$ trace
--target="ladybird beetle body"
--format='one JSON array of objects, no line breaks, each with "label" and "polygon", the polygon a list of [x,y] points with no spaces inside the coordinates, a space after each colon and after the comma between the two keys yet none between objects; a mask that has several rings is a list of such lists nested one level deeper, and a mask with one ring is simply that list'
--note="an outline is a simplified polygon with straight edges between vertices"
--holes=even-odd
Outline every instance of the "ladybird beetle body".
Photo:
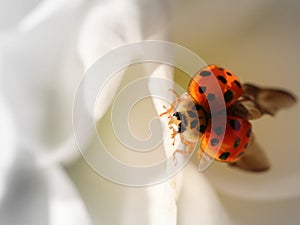
[{"label": "ladybird beetle body", "polygon": [[[201,150],[207,155],[219,161],[228,162],[234,162],[240,158],[251,140],[251,132],[248,136],[247,133],[251,129],[251,125],[247,120],[225,114],[225,118],[223,112],[226,112],[226,108],[233,104],[243,93],[239,79],[229,71],[215,65],[210,65],[197,72],[190,82],[188,88],[188,93],[185,93],[176,99],[175,104],[171,108],[176,110],[166,112],[160,115],[168,113],[170,119],[169,124],[171,129],[173,129],[173,138],[179,133],[185,145],[200,143]],[[210,109],[212,105],[214,113],[213,117],[217,122],[226,120],[226,127],[217,126],[215,130],[211,130],[212,117]],[[221,90],[221,94],[218,94],[218,90]],[[222,136],[224,137],[222,141],[220,140]]]}]

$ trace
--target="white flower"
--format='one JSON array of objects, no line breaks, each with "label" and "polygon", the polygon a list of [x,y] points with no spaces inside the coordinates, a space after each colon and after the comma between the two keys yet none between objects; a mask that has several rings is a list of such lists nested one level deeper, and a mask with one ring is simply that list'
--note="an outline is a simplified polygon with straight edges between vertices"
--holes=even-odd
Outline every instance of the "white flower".
[{"label": "white flower", "polygon": [[[119,46],[138,41],[153,39],[174,41],[194,51],[209,63],[214,63],[234,68],[241,80],[289,88],[299,95],[297,64],[299,53],[296,49],[300,34],[298,28],[299,3],[288,1],[281,3],[254,1],[246,3],[235,1],[217,2],[142,0],[83,1],[53,0],[23,2],[14,0],[10,2],[1,1],[0,46],[0,122],[0,143],[2,151],[0,179],[0,224],[114,224],[190,224],[297,224],[299,217],[297,210],[299,203],[299,173],[298,152],[299,141],[297,129],[299,106],[281,113],[275,118],[265,118],[254,123],[255,131],[259,141],[264,147],[272,163],[272,172],[261,174],[250,174],[216,163],[204,173],[199,173],[196,166],[190,162],[176,177],[157,185],[143,188],[135,188],[118,185],[107,180],[95,173],[80,156],[73,139],[72,112],[73,98],[83,73],[100,57]],[[105,100],[97,110],[97,117],[101,128],[107,130],[105,140],[116,154],[119,146],[108,127],[109,117],[108,110],[117,92],[129,82],[127,75],[121,71],[104,89]],[[149,64],[143,68],[152,77],[162,77],[173,79],[173,69],[166,65]],[[161,102],[154,100],[155,108],[148,104],[137,106],[135,114],[154,117],[161,106]],[[143,135],[147,135],[143,123],[135,123],[133,129]],[[128,155],[124,154],[124,159],[128,159]]]}]

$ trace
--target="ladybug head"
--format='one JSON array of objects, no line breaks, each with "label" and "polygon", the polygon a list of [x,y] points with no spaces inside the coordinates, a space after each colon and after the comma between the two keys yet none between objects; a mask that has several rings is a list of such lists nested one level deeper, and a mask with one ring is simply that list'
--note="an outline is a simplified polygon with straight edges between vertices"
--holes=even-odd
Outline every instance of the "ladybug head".
[{"label": "ladybug head", "polygon": [[179,133],[183,133],[186,129],[187,123],[187,119],[185,115],[185,114],[176,111],[172,116],[175,118],[176,118],[178,125],[177,132]]}]

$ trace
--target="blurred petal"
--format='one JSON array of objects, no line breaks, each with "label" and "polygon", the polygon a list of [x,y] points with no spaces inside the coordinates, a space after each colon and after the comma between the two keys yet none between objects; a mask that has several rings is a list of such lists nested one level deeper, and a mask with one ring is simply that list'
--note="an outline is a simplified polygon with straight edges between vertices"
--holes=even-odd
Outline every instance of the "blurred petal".
[{"label": "blurred petal", "polygon": [[[178,0],[174,6],[172,21],[172,26],[174,41],[177,43],[187,47],[197,53],[198,53],[201,58],[205,56],[207,60],[214,60],[226,62],[226,56],[236,57],[231,52],[233,46],[245,43],[244,42],[240,42],[244,35],[251,34],[251,30],[248,29],[253,27],[248,25],[255,23],[255,27],[261,19],[260,15],[265,16],[262,11],[274,2],[269,0],[263,1],[255,0],[241,3],[241,2],[235,0],[225,1],[191,1],[191,4],[188,4],[184,1]],[[240,49],[235,49],[240,52]],[[247,64],[249,62],[243,62]],[[242,61],[242,59],[237,60]],[[211,63],[216,63],[212,61]]]},{"label": "blurred petal", "polygon": [[209,225],[232,225],[234,224],[229,217],[226,212],[224,208],[221,204],[213,188],[209,183],[203,173],[199,173],[196,166],[189,163],[184,169],[183,184],[182,191],[179,198],[178,205],[178,224],[183,225],[187,224],[192,225],[204,224]]},{"label": "blurred petal", "polygon": [[[138,27],[137,9],[132,2],[124,1],[124,5],[118,1],[107,1],[105,2],[100,2],[88,12],[87,16],[84,21],[79,35],[78,48],[79,54],[86,70],[95,62],[95,60],[107,53],[114,48],[118,47],[121,45],[131,42],[141,40]],[[112,100],[120,84],[122,77],[122,73],[108,80],[106,87],[103,90],[101,96],[103,96],[103,101],[101,104],[101,108],[96,109],[96,117],[97,119],[101,118],[106,111]]]},{"label": "blurred petal", "polygon": [[[3,149],[5,153],[9,150],[11,155],[5,155],[6,164],[9,170],[5,171],[4,196],[1,200],[0,219],[0,224],[28,224],[32,225],[45,224],[62,224],[61,222],[69,222],[81,224],[89,224],[88,218],[81,200],[75,191],[72,183],[68,182],[68,178],[63,176],[63,170],[57,167],[44,168],[50,164],[48,160],[43,160],[48,163],[42,163],[44,167],[36,163],[42,161],[39,156],[51,150],[51,145],[56,144],[67,134],[72,134],[71,121],[70,117],[73,96],[66,92],[74,89],[74,85],[81,75],[82,68],[75,73],[62,73],[68,70],[60,65],[61,59],[70,65],[70,61],[62,58],[69,55],[64,53],[65,50],[70,50],[72,42],[64,43],[73,35],[78,16],[79,4],[73,4],[70,0],[68,4],[57,4],[53,1],[47,1],[47,7],[38,8],[22,22],[21,29],[8,33],[1,33],[0,53],[1,89],[5,98],[9,103],[16,125],[19,134],[17,154],[13,157],[14,149]],[[71,145],[72,152],[76,151],[74,142],[66,140],[66,144],[56,148],[58,152],[68,150]],[[61,78],[66,74],[71,76],[71,85],[64,85]],[[9,156],[13,158],[13,165],[9,166]],[[65,221],[59,221],[56,217],[60,213],[64,213],[59,215]],[[71,57],[75,65],[79,65],[75,58]],[[72,214],[68,211],[72,204]],[[11,135],[15,134],[8,128],[6,132],[11,131]],[[7,142],[11,139],[7,133]],[[69,123],[64,119],[68,117]],[[65,123],[59,123],[60,119]],[[71,69],[76,70],[76,66]],[[1,173],[1,183],[3,178]]]},{"label": "blurred petal", "polygon": [[298,224],[300,219],[299,211],[300,199],[296,198],[286,200],[282,199],[283,200],[259,201],[233,198],[228,196],[220,196],[225,208],[232,218],[236,224],[251,225],[264,225],[269,224],[280,225],[284,224],[293,225]]},{"label": "blurred petal", "polygon": [[0,164],[0,205],[6,191],[6,182],[9,177],[10,170],[12,169],[15,161],[16,155],[16,151],[17,133],[12,114],[7,106],[1,96],[0,97],[0,125],[1,123],[0,130],[0,147],[1,151]]},{"label": "blurred petal", "polygon": [[88,69],[95,60],[107,53],[113,49],[124,44],[141,40],[141,33],[139,24],[138,9],[133,1],[122,1],[114,0],[112,1],[98,2],[87,14],[82,26],[79,36],[79,43],[78,47],[80,56],[86,69]]},{"label": "blurred petal", "polygon": [[13,0],[9,1],[1,0],[0,3],[0,32],[3,32],[3,30],[8,30],[16,28],[16,27],[20,20],[21,20],[34,8],[40,3],[40,0],[27,0],[26,2],[22,0]]},{"label": "blurred petal", "polygon": [[[100,2],[87,14],[79,35],[78,51],[86,70],[100,57],[117,47],[130,43],[154,38],[161,40],[167,40],[167,29],[161,27],[167,23],[167,17],[169,10],[167,2],[157,0],[153,1],[147,0],[138,1],[130,0],[124,1],[114,0],[112,1]],[[96,109],[96,118],[101,118],[108,108],[117,91],[123,76],[123,74],[119,74],[108,79],[106,84],[102,91],[101,96],[106,100],[102,102],[101,107]]]},{"label": "blurred petal", "polygon": [[0,203],[0,224],[13,225],[24,224],[32,225],[47,224],[51,225],[72,224],[90,224],[88,216],[84,206],[68,177],[66,177],[62,169],[58,167],[50,167],[44,170],[41,169],[34,161],[33,156],[22,150],[15,159],[15,165],[9,172],[6,181],[5,195]]},{"label": "blurred petal", "polygon": [[[56,11],[55,16],[44,18],[43,24],[38,25],[25,32],[15,32],[0,36],[1,41],[0,52],[1,89],[5,98],[7,98],[16,120],[16,124],[22,136],[21,142],[27,146],[30,150],[37,150],[35,154],[48,148],[52,145],[57,145],[65,136],[72,135],[72,121],[70,117],[72,108],[73,94],[76,87],[76,83],[82,74],[83,69],[72,51],[72,44],[75,51],[74,42],[69,41],[65,42],[75,33],[74,26],[78,17],[79,4],[73,4],[69,3],[70,7],[64,4],[64,8]],[[72,69],[67,71],[64,67],[61,66],[61,62],[66,62],[66,65],[72,65]],[[70,51],[69,55],[64,52]],[[30,146],[32,142],[35,146]],[[72,57],[67,57],[72,54]]]},{"label": "blurred petal", "polygon": [[82,4],[84,0],[72,0],[74,1],[66,0],[43,0],[40,4],[36,5],[38,6],[32,10],[29,15],[28,15],[20,22],[19,27],[21,31],[27,31],[39,25],[51,17],[53,17],[60,13],[66,9],[69,11],[71,9],[75,9],[80,5]]},{"label": "blurred petal", "polygon": [[45,180],[44,173],[36,167],[34,160],[31,154],[29,154],[23,149],[18,152],[14,161],[14,165],[9,172],[6,181],[5,195],[1,202],[0,209],[0,224],[13,225],[19,225],[23,224],[28,225],[32,225],[49,224],[47,186]]},{"label": "blurred petal", "polygon": [[45,176],[47,179],[47,186],[49,198],[49,211],[50,225],[64,225],[68,224],[77,225],[87,225],[91,224],[83,203],[69,178],[61,168],[57,167],[49,167],[45,172]]},{"label": "blurred petal", "polygon": [[170,11],[170,5],[168,5],[168,1],[152,0],[142,0],[138,1],[134,0],[128,0],[124,1],[120,0],[111,0],[113,1],[100,2],[91,9],[84,21],[79,37],[79,53],[86,69],[97,59],[113,49],[122,45],[130,43],[154,38],[160,40],[168,40],[168,28],[164,26],[169,23],[168,18]]}]

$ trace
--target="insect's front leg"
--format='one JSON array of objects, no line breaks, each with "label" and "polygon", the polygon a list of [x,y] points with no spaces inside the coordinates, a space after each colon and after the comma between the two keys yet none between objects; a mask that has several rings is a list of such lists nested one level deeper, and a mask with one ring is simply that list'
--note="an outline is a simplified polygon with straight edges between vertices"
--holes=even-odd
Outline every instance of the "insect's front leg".
[{"label": "insect's front leg", "polygon": [[182,101],[179,94],[174,90],[173,89],[169,89],[169,91],[170,91],[175,95],[176,99],[170,104],[170,108],[168,109],[164,104],[163,107],[166,111],[158,115],[161,117],[164,115],[170,114],[175,111],[174,108],[175,110],[175,105],[179,104]]}]

